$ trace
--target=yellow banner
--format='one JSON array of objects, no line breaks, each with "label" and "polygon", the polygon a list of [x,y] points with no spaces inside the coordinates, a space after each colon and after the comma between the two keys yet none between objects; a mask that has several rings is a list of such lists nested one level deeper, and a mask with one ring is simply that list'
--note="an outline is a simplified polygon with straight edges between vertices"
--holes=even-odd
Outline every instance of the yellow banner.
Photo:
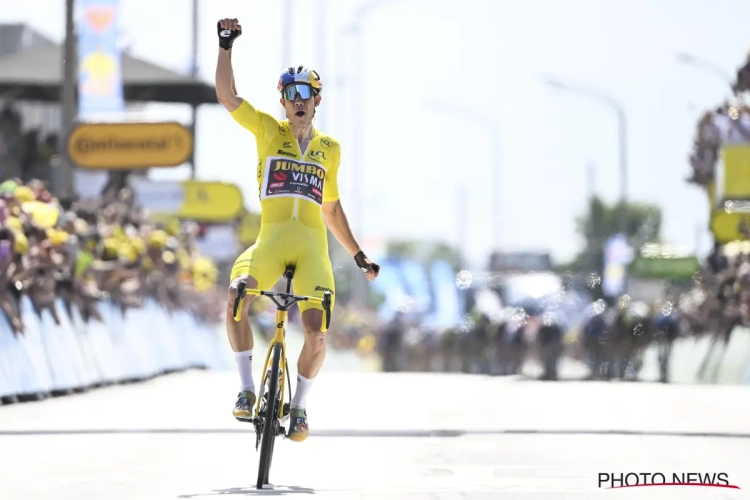
[{"label": "yellow banner", "polygon": [[214,181],[156,181],[133,179],[131,183],[137,203],[157,218],[172,217],[211,223],[224,223],[236,220],[244,213],[244,200],[240,188],[233,184]]},{"label": "yellow banner", "polygon": [[138,169],[156,167],[175,167],[183,164],[190,159],[193,149],[193,138],[190,130],[176,122],[163,122],[161,123],[84,123],[75,127],[68,138],[68,153],[73,163],[82,168],[89,169]]},{"label": "yellow banner", "polygon": [[722,198],[725,200],[746,200],[750,199],[750,145],[734,145],[724,147],[721,151],[723,166]]},{"label": "yellow banner", "polygon": [[742,232],[742,228],[747,227],[750,231],[750,214],[746,213],[741,213],[735,212],[729,213],[723,210],[716,210],[712,216],[711,223],[711,230],[716,240],[722,243],[726,243],[741,240],[746,240],[747,238]]},{"label": "yellow banner", "polygon": [[182,185],[184,189],[184,197],[182,206],[176,215],[181,218],[210,222],[225,222],[235,219],[242,213],[244,206],[242,193],[239,187],[233,184],[218,182],[192,181],[183,181]]}]

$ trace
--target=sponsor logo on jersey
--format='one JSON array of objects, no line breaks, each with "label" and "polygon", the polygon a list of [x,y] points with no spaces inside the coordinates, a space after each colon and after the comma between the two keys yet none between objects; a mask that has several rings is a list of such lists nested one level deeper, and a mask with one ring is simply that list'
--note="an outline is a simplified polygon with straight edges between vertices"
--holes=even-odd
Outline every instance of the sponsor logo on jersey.
[{"label": "sponsor logo on jersey", "polygon": [[321,145],[327,148],[329,148],[331,145],[328,139],[321,139],[320,141]]},{"label": "sponsor logo on jersey", "polygon": [[283,148],[291,148],[292,146],[291,142],[284,142],[283,144]]},{"label": "sponsor logo on jersey", "polygon": [[277,154],[294,158],[295,158],[298,156],[294,153],[285,151],[281,149],[280,148],[277,152]]},{"label": "sponsor logo on jersey", "polygon": [[308,156],[312,159],[316,160],[321,158],[324,162],[326,159],[325,155],[323,151],[310,151],[309,155]]},{"label": "sponsor logo on jersey", "polygon": [[315,291],[323,291],[323,292],[327,291],[331,293],[333,296],[334,292],[334,291],[329,288],[324,287],[320,286],[316,286]]},{"label": "sponsor logo on jersey", "polygon": [[279,131],[280,135],[285,136],[286,136],[286,132],[287,134],[285,127],[283,125],[279,125]]},{"label": "sponsor logo on jersey", "polygon": [[325,169],[317,165],[276,158],[271,158],[265,191],[265,197],[274,196],[292,195],[303,196],[319,204],[322,204],[323,188],[326,174]]}]

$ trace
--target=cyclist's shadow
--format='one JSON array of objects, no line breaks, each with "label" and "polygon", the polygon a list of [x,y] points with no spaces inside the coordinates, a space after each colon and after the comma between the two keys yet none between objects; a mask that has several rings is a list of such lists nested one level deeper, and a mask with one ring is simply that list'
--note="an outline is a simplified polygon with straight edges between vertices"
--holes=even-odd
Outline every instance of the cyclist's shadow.
[{"label": "cyclist's shadow", "polygon": [[177,497],[186,499],[202,497],[208,497],[222,495],[242,495],[263,497],[264,496],[280,496],[298,494],[316,494],[315,489],[296,486],[282,486],[266,485],[263,489],[259,490],[254,487],[238,487],[215,490],[210,493],[186,494]]}]

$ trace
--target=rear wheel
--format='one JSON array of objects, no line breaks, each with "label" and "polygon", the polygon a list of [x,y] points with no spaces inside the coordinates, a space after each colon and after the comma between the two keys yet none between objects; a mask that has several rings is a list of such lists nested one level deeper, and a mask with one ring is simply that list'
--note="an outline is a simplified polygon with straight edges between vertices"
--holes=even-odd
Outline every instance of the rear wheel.
[{"label": "rear wheel", "polygon": [[280,363],[282,348],[281,344],[278,343],[273,346],[272,355],[272,363],[269,378],[267,384],[268,389],[262,434],[257,484],[256,485],[258,489],[262,489],[263,485],[269,483],[269,475],[275,439],[279,426],[278,416],[279,412],[279,397],[278,399]]}]

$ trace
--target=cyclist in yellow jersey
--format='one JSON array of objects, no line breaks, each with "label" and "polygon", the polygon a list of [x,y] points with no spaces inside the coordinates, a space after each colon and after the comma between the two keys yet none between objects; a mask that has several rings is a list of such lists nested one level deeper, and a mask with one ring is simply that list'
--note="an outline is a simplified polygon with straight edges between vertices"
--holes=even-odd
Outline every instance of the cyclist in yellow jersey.
[{"label": "cyclist in yellow jersey", "polygon": [[[248,288],[269,289],[275,285],[287,265],[295,265],[294,294],[322,297],[325,290],[331,290],[335,303],[335,287],[332,269],[328,254],[326,225],[371,281],[377,277],[380,267],[367,258],[352,234],[339,198],[337,177],[341,155],[339,142],[313,128],[313,118],[321,100],[322,82],[318,73],[303,66],[287,68],[282,74],[277,86],[287,118],[281,122],[237,96],[231,62],[233,41],[242,34],[238,19],[222,19],[217,25],[220,46],[216,72],[217,98],[236,121],[255,136],[258,154],[257,176],[261,206],[261,228],[256,243],[239,256],[232,269],[227,300],[226,326],[240,375],[241,388],[232,414],[239,420],[251,420],[256,396],[252,373],[253,338],[245,307],[242,321],[234,322],[232,312],[238,281],[246,278]],[[309,433],[306,409],[306,399],[312,383],[322,366],[325,355],[325,335],[321,332],[323,307],[307,302],[299,302],[304,334],[304,344],[299,357],[297,383],[291,405],[289,438],[302,442]]]}]

